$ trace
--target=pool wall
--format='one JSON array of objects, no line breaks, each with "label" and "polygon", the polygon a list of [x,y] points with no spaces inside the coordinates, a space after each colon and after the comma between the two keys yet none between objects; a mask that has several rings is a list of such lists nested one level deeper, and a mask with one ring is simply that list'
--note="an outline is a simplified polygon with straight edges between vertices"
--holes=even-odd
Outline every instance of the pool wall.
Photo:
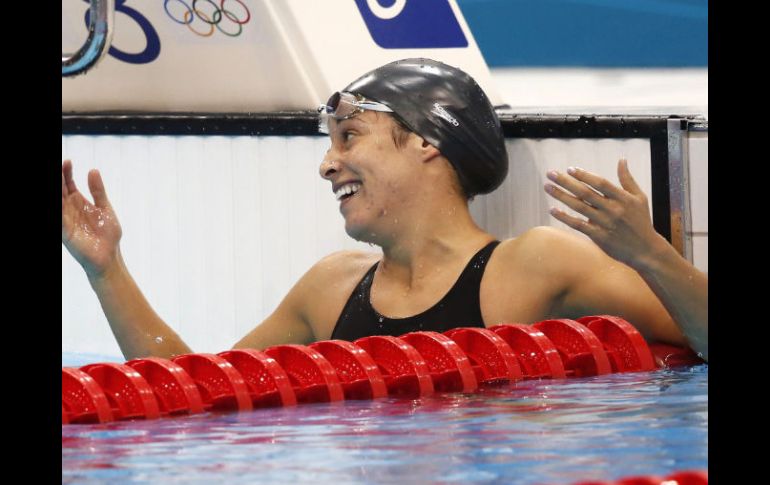
[{"label": "pool wall", "polygon": [[[62,157],[74,160],[76,184],[85,191],[87,170],[99,168],[124,230],[122,252],[134,276],[156,310],[196,352],[217,352],[228,348],[267,316],[302,274],[321,257],[339,249],[378,250],[348,238],[329,184],[318,176],[318,165],[328,145],[326,138],[314,136],[231,136],[62,135]],[[512,167],[503,186],[490,195],[477,197],[470,206],[478,224],[500,238],[513,237],[536,225],[564,226],[547,214],[552,204],[542,189],[546,171],[577,165],[615,181],[617,157],[628,157],[633,175],[648,194],[651,190],[651,141],[644,138],[510,138],[506,141]],[[62,348],[66,351],[121,356],[120,351],[82,270],[62,246]],[[693,260],[697,266],[707,272],[708,249],[707,210],[707,132],[690,132],[685,139],[690,164]]]}]

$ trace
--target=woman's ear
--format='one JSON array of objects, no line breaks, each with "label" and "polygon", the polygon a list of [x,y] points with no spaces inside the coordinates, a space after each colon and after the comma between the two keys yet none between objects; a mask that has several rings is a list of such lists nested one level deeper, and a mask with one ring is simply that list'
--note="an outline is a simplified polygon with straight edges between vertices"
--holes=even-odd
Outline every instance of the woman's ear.
[{"label": "woman's ear", "polygon": [[428,162],[436,158],[441,156],[440,151],[434,146],[427,141],[418,135],[414,135],[417,137],[420,146],[418,149],[420,153],[420,158],[422,162]]}]

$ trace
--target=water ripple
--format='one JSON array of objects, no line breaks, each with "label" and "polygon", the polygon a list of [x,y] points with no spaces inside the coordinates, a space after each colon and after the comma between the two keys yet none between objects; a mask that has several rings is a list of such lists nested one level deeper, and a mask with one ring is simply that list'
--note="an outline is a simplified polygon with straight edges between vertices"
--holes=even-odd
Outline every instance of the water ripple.
[{"label": "water ripple", "polygon": [[708,465],[708,371],[706,365],[682,369],[555,381],[531,381],[481,391],[472,395],[452,394],[411,401],[395,399],[306,405],[291,408],[263,409],[248,413],[212,414],[156,420],[62,427],[62,482],[83,484],[112,482],[123,483],[300,483],[463,483],[566,484],[581,480],[611,480],[634,474],[662,474],[686,468],[706,469]]}]

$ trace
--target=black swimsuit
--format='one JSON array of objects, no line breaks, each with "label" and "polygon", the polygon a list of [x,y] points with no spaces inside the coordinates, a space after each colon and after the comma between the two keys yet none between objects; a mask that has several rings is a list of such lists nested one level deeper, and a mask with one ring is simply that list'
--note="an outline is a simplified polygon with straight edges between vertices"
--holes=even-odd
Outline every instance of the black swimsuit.
[{"label": "black swimsuit", "polygon": [[336,324],[331,338],[352,341],[366,336],[377,335],[387,335],[398,336],[411,331],[432,331],[441,332],[458,327],[484,327],[480,306],[480,286],[486,265],[492,253],[500,241],[492,241],[473,256],[453,286],[443,298],[431,308],[419,314],[410,317],[394,319],[388,318],[378,313],[371,305],[370,292],[374,274],[379,262],[374,264],[368,271],[353,291],[346,304]]}]

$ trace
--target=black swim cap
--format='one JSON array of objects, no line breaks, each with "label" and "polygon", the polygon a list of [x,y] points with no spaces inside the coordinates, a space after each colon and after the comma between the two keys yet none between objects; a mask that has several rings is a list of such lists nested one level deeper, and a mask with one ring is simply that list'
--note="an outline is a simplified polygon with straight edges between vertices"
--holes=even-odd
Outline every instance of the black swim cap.
[{"label": "black swim cap", "polygon": [[491,192],[501,185],[508,172],[508,158],[499,119],[486,95],[471,76],[459,69],[431,59],[413,58],[391,62],[364,75],[346,87],[343,91],[360,94],[369,99],[387,105],[412,130],[437,148],[454,166],[465,194],[470,197]]}]

